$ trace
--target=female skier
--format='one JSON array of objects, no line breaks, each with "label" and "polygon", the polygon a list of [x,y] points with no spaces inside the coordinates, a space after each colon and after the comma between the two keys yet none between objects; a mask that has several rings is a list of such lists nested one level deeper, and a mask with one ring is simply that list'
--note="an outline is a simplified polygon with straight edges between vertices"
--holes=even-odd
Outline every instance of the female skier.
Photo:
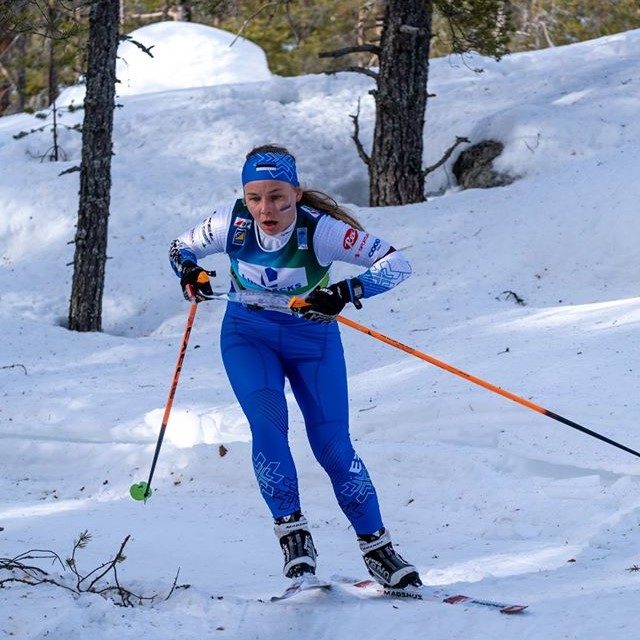
[{"label": "female skier", "polygon": [[[221,354],[229,381],[251,427],[254,471],[263,497],[275,521],[275,532],[284,553],[284,575],[290,578],[316,573],[316,551],[306,518],[302,515],[295,467],[288,442],[288,417],[283,383],[286,377],[303,414],[308,437],[314,455],[330,477],[339,505],[354,528],[367,570],[380,583],[394,588],[421,584],[417,570],[394,550],[389,533],[383,525],[376,493],[366,467],[354,450],[349,436],[347,382],[344,355],[336,318],[348,302],[361,309],[361,300],[387,291],[410,276],[411,268],[404,256],[382,239],[364,231],[360,224],[325,194],[300,188],[294,158],[283,146],[265,145],[249,151],[242,172],[244,199],[215,208],[211,216],[172,242],[169,257],[188,301],[203,302],[213,293],[205,272],[196,261],[215,252],[229,255],[232,289],[275,292],[304,297],[308,306],[296,316],[229,302],[221,328]],[[367,269],[356,277],[330,284],[330,266],[335,260],[360,266]]]}]

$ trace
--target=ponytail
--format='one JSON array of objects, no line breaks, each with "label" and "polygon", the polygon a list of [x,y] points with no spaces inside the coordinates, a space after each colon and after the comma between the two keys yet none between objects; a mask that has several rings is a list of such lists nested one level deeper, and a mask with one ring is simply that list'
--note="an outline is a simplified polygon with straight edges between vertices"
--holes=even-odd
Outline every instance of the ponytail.
[{"label": "ponytail", "polygon": [[330,196],[320,191],[314,190],[303,190],[303,194],[300,203],[326,213],[332,217],[342,221],[354,228],[362,231],[364,228],[356,218],[346,210],[339,206],[337,202]]}]

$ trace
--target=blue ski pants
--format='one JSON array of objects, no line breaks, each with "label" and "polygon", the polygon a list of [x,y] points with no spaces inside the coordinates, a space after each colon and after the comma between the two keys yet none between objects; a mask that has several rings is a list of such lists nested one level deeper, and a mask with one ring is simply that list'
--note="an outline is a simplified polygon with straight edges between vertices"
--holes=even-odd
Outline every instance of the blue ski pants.
[{"label": "blue ski pants", "polygon": [[221,336],[222,359],[233,390],[249,422],[252,435],[253,466],[261,493],[274,518],[288,515],[300,509],[297,473],[288,442],[288,413],[283,384],[287,378],[304,418],[307,435],[314,455],[329,476],[339,505],[358,534],[371,534],[383,526],[377,496],[365,465],[355,452],[349,436],[347,379],[343,349],[337,323],[321,324],[276,312],[250,309],[236,303],[229,303],[222,323]]}]

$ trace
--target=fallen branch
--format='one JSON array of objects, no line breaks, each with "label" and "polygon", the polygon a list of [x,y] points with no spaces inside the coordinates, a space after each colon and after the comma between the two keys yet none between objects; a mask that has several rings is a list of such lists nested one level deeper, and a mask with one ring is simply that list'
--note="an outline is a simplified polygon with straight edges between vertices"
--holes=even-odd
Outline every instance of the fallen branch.
[{"label": "fallen branch", "polygon": [[10,369],[14,368],[19,367],[23,369],[25,375],[29,375],[26,368],[23,364],[19,363],[15,363],[10,365],[1,366],[0,369]]},{"label": "fallen branch", "polygon": [[[147,596],[137,594],[122,585],[118,577],[117,565],[125,561],[124,551],[131,535],[126,536],[114,557],[85,574],[79,570],[76,558],[77,551],[85,548],[92,538],[89,532],[84,530],[74,544],[71,556],[64,563],[59,555],[49,550],[30,550],[12,558],[0,558],[0,589],[16,583],[33,586],[43,584],[51,584],[65,589],[75,594],[94,593],[110,599],[117,606],[130,607],[153,602],[159,594]],[[61,566],[63,570],[69,568],[75,578],[72,585],[64,576],[53,576],[36,564],[29,562],[35,560],[46,560]],[[164,600],[168,599],[177,588],[188,588],[189,585],[176,585],[179,574],[179,568],[170,591]],[[112,578],[111,582],[103,582],[110,573]]]}]

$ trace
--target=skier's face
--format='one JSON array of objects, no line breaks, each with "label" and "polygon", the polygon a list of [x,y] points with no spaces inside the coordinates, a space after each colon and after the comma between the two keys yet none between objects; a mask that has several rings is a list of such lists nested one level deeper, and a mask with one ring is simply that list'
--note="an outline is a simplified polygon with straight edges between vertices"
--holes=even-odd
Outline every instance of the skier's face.
[{"label": "skier's face", "polygon": [[260,180],[248,182],[244,187],[244,197],[247,208],[262,231],[269,235],[276,235],[288,227],[294,220],[296,216],[296,203],[302,198],[302,189],[294,187],[288,183],[276,180]]}]

